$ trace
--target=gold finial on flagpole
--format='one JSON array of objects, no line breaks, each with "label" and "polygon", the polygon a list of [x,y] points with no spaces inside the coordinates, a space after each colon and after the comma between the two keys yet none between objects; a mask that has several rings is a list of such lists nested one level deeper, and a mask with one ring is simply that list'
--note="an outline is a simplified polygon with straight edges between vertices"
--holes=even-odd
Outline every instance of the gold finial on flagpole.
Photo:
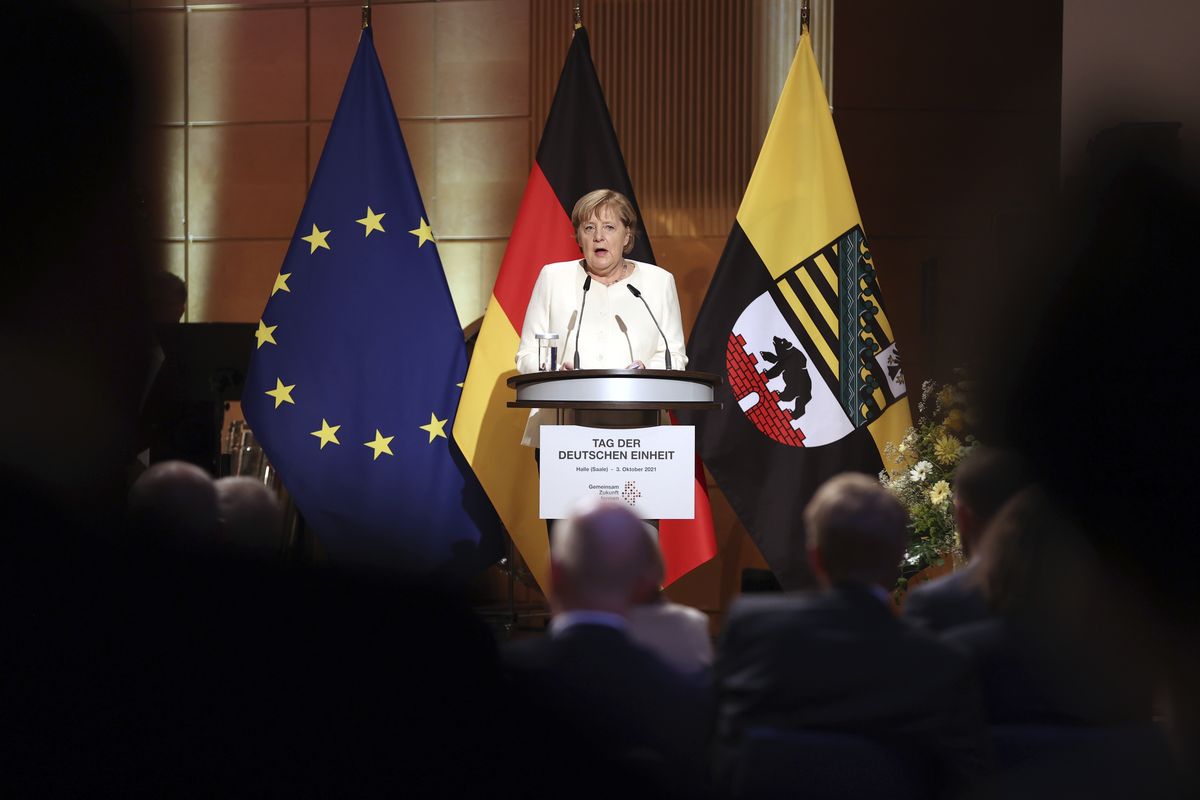
[{"label": "gold finial on flagpole", "polygon": [[810,9],[809,0],[802,0],[800,13],[801,19],[802,32],[806,29],[810,29]]},{"label": "gold finial on flagpole", "polygon": [[362,21],[361,26],[364,30],[370,27],[371,23],[371,11],[370,0],[364,0],[362,8]]},{"label": "gold finial on flagpole", "polygon": [[574,0],[574,7],[573,11],[574,15],[574,28],[577,30],[583,26],[582,17],[582,0]]}]

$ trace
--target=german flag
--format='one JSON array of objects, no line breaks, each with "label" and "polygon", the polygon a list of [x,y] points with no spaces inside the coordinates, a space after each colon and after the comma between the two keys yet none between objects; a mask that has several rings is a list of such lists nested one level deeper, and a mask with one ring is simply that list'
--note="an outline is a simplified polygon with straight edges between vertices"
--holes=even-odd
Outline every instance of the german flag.
[{"label": "german flag", "polygon": [[[627,196],[641,214],[595,70],[586,29],[576,28],[515,223],[473,353],[453,431],[455,439],[471,465],[535,578],[544,589],[548,586],[549,558],[545,524],[539,518],[538,477],[532,449],[520,446],[528,411],[505,407],[513,395],[505,381],[516,373],[514,360],[531,291],[543,265],[582,257],[568,216],[576,201],[590,191],[607,187]],[[641,236],[629,256],[636,260],[655,263],[648,237]],[[665,552],[669,573],[680,571],[679,560]],[[707,496],[698,499],[697,515],[708,514]],[[711,517],[705,516],[711,543]],[[664,548],[669,534],[663,534]]]},{"label": "german flag", "polygon": [[911,422],[900,358],[808,35],[805,29],[736,220],[696,322],[688,349],[691,368],[723,374],[727,379],[717,395],[724,405],[722,412],[680,413],[681,421],[697,425],[697,450],[785,588],[804,588],[811,580],[806,561],[802,510],[820,484],[843,470],[876,473],[882,469],[884,443],[899,440]]}]

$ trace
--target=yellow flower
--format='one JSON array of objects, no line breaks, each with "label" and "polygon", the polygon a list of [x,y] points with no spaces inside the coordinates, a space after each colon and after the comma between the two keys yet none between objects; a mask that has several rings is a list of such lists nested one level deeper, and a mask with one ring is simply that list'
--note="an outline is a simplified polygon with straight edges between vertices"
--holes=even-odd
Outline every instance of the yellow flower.
[{"label": "yellow flower", "polygon": [[934,484],[929,493],[929,500],[936,506],[943,506],[950,500],[951,492],[948,482],[944,480],[940,480]]},{"label": "yellow flower", "polygon": [[940,390],[937,395],[937,401],[943,408],[947,408],[953,405],[956,398],[956,391],[953,386],[947,385]]},{"label": "yellow flower", "polygon": [[958,458],[963,445],[956,437],[943,433],[938,435],[934,443],[934,454],[938,462],[946,466],[953,465]]},{"label": "yellow flower", "polygon": [[964,414],[962,410],[957,408],[951,410],[943,421],[942,426],[956,432],[962,432],[965,422]]}]

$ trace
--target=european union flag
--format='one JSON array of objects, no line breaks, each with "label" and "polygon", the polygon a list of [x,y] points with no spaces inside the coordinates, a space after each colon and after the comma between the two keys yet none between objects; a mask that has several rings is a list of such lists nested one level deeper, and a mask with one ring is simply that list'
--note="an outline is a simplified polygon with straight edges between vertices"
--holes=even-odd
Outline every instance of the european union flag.
[{"label": "european union flag", "polygon": [[466,369],[464,341],[432,232],[419,192],[369,27],[364,30],[294,237],[259,323],[256,348],[246,383],[243,410],[258,440],[331,560],[393,567],[422,572],[476,557],[490,509],[475,508],[477,483],[459,459],[449,437]]}]

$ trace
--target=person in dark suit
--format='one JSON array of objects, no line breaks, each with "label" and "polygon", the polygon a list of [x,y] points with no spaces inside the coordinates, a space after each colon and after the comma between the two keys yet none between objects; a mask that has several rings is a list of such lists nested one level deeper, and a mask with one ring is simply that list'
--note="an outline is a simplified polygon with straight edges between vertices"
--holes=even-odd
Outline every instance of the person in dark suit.
[{"label": "person in dark suit", "polygon": [[555,774],[574,783],[567,794],[604,796],[616,791],[626,794],[633,785],[675,796],[703,794],[706,776],[704,758],[711,718],[708,686],[677,672],[629,637],[626,617],[636,597],[644,593],[645,564],[655,546],[641,521],[622,505],[604,504],[585,509],[556,526],[552,548],[551,603],[553,617],[546,636],[511,642],[503,654],[518,695],[553,738],[541,743]]},{"label": "person in dark suit", "polygon": [[1029,482],[1027,467],[1015,453],[981,446],[970,453],[957,469],[954,478],[954,517],[968,563],[966,567],[913,588],[904,599],[903,615],[909,621],[929,631],[938,632],[960,625],[984,619],[988,616],[988,609],[978,583],[979,561],[976,556],[990,521],[1005,503]]},{"label": "person in dark suit", "polygon": [[731,775],[743,736],[757,726],[862,735],[926,764],[930,781],[956,793],[989,771],[990,757],[979,692],[968,660],[931,636],[902,623],[893,613],[889,590],[894,583],[905,545],[906,514],[899,502],[876,481],[862,474],[843,474],[822,485],[805,511],[809,562],[822,588],[817,592],[740,598],[734,605],[719,645],[715,670],[717,685],[717,776]]}]

